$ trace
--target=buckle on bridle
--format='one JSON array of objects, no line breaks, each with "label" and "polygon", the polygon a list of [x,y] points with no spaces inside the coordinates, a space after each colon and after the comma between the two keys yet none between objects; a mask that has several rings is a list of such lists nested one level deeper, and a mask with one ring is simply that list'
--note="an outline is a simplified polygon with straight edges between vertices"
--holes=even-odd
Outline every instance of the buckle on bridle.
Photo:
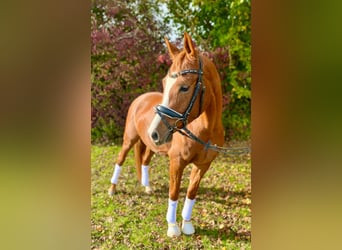
[{"label": "buckle on bridle", "polygon": [[[174,124],[174,128],[179,129],[181,129],[186,126],[187,122],[187,120],[182,119],[178,119]],[[180,123],[182,124],[177,124]]]}]

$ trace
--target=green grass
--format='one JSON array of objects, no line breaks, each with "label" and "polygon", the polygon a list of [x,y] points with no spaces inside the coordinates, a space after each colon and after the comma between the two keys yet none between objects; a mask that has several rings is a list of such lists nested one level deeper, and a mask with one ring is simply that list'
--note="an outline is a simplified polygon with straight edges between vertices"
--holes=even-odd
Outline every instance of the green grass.
[{"label": "green grass", "polygon": [[[122,169],[116,193],[112,198],[107,195],[107,190],[109,186],[115,160],[120,148],[119,146],[92,146],[91,161],[92,166],[91,205],[92,249],[228,249],[251,249],[251,172],[249,155],[239,156],[233,156],[221,155],[213,162],[211,167],[202,180],[193,211],[192,219],[196,232],[191,236],[182,235],[177,238],[169,238],[166,234],[167,228],[166,215],[168,199],[168,157],[154,156],[151,163],[150,183],[154,190],[153,194],[149,195],[145,194],[143,188],[137,181],[133,153],[130,152]],[[183,206],[191,168],[189,165],[184,172],[177,212],[177,223],[181,222],[181,210]]]}]

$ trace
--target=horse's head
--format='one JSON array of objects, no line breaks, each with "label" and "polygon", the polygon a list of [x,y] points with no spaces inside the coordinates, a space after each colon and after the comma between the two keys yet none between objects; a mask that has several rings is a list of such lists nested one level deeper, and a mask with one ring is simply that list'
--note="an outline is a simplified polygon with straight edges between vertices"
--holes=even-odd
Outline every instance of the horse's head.
[{"label": "horse's head", "polygon": [[155,107],[156,114],[148,130],[149,136],[156,145],[160,145],[171,141],[174,132],[184,127],[189,122],[198,117],[201,112],[202,99],[204,91],[204,86],[202,82],[203,67],[201,59],[194,47],[193,43],[189,35],[185,32],[184,37],[184,46],[182,50],[179,50],[176,46],[172,44],[165,38],[165,40],[169,54],[172,60],[172,64],[167,74],[163,80],[163,96],[162,103]]}]

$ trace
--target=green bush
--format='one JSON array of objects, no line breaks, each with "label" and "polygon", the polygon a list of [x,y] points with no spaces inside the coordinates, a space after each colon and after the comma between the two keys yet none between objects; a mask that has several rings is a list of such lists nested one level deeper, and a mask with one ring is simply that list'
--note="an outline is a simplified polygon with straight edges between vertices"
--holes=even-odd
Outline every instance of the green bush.
[{"label": "green bush", "polygon": [[[162,90],[161,82],[171,62],[166,52],[162,36],[170,37],[172,34],[166,26],[172,20],[178,30],[177,37],[182,37],[184,30],[188,31],[201,51],[207,51],[206,54],[213,60],[216,65],[222,81],[223,99],[223,121],[227,139],[236,139],[241,140],[248,139],[250,135],[251,95],[251,69],[250,58],[251,54],[250,37],[250,0],[242,1],[238,0],[198,1],[193,0],[169,1],[143,1],[136,5],[134,0],[128,2],[120,0],[114,3],[107,0],[92,1],[91,22],[91,68],[92,84],[91,93],[92,97],[91,132],[92,143],[111,143],[121,139],[125,123],[125,119],[130,103],[139,95],[145,92]],[[154,18],[161,9],[159,3],[165,3],[169,10],[168,14],[163,14],[160,19]],[[184,6],[193,6],[184,12]]]},{"label": "green bush", "polygon": [[250,38],[251,34],[251,0],[219,0],[215,1],[207,0],[180,0],[176,1],[160,1],[166,4],[170,12],[165,18],[166,22],[172,20],[176,25],[177,29],[180,35],[186,29],[203,50],[214,52],[216,58],[215,62],[221,77],[223,90],[224,100],[223,122],[226,130],[226,137],[229,139],[248,139],[250,136],[251,94],[251,42]]}]

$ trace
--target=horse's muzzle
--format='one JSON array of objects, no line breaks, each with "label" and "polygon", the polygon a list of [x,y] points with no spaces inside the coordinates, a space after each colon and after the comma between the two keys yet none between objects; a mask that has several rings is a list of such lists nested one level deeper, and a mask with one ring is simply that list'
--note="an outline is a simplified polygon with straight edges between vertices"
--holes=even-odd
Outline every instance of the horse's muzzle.
[{"label": "horse's muzzle", "polygon": [[154,142],[158,142],[159,140],[159,135],[157,131],[153,131],[151,135],[151,139],[152,138]]},{"label": "horse's muzzle", "polygon": [[154,130],[150,135],[151,138],[154,144],[158,146],[169,142],[172,140],[172,133],[173,135],[172,131],[168,131],[168,132],[164,138],[162,138],[159,134],[157,130]]}]

